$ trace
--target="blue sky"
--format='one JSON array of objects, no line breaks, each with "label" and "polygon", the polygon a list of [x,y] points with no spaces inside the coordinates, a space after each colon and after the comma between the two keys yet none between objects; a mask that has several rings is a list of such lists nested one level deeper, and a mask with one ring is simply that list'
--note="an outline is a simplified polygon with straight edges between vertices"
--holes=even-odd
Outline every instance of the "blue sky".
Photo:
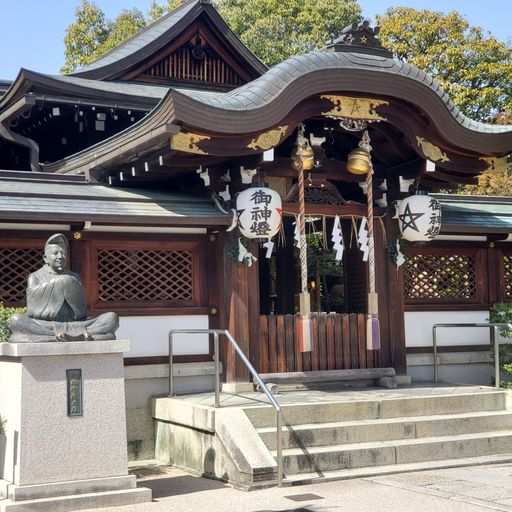
[{"label": "blue sky", "polygon": [[[63,41],[66,27],[73,22],[75,9],[82,0],[2,0],[0,9],[2,24],[0,32],[0,79],[13,80],[21,67],[44,73],[57,74],[64,61],[64,48]],[[407,6],[419,9],[425,8],[445,12],[456,10],[465,15],[471,24],[480,26],[501,40],[506,41],[512,40],[512,26],[510,22],[512,9],[510,0],[490,0],[486,2],[478,0],[360,0],[365,17],[371,18],[376,14],[382,14],[390,6]],[[145,13],[150,5],[150,0],[95,0],[96,4],[101,7],[109,18],[114,18],[124,8],[137,7]]]}]

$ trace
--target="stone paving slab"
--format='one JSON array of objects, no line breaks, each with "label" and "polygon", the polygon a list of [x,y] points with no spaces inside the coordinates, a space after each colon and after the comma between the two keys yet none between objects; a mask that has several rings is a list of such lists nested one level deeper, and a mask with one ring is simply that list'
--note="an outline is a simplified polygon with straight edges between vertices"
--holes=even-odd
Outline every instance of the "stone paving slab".
[{"label": "stone paving slab", "polygon": [[131,470],[140,476],[140,484],[153,490],[154,501],[150,503],[94,510],[101,512],[179,512],[188,510],[206,512],[343,512],[349,510],[353,512],[378,512],[390,510],[394,512],[430,512],[434,511],[457,512],[512,511],[512,498],[508,497],[512,491],[512,463],[436,470],[322,483],[295,487],[271,488],[248,492],[237,490],[221,482],[192,476],[180,470],[151,462]]}]

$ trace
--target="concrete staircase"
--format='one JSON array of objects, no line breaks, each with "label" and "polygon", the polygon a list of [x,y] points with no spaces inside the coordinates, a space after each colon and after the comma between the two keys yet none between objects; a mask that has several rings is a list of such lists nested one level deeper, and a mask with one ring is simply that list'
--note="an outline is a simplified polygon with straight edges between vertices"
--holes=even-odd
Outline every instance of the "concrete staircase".
[{"label": "concrete staircase", "polygon": [[[283,459],[286,482],[294,484],[321,480],[357,477],[395,472],[489,462],[495,459],[512,461],[512,412],[509,408],[507,391],[488,391],[478,393],[449,395],[367,399],[359,401],[284,405]],[[271,454],[276,457],[275,411],[268,407],[246,407],[245,413]]]}]

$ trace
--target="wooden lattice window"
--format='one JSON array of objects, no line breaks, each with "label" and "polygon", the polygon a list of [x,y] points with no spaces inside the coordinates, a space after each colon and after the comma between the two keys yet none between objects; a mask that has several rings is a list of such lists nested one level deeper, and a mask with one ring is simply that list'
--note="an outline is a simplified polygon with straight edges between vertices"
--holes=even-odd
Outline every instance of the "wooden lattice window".
[{"label": "wooden lattice window", "polygon": [[192,300],[193,294],[192,266],[192,250],[131,250],[105,249],[98,252],[98,272],[99,294],[98,298],[100,302],[119,301],[187,301]]},{"label": "wooden lattice window", "polygon": [[424,247],[426,248],[408,248],[407,253],[407,260],[404,266],[404,299],[406,304],[453,303],[485,303],[485,285],[480,277],[486,272],[484,255],[485,251],[476,249],[445,249]]},{"label": "wooden lattice window", "polygon": [[509,301],[512,300],[512,254],[506,254],[503,258],[504,280],[504,294],[505,300]]},{"label": "wooden lattice window", "polygon": [[28,275],[38,269],[42,264],[42,252],[41,248],[9,247],[0,247],[0,299],[6,306],[16,306],[25,305],[26,297],[26,283]]},{"label": "wooden lattice window", "polygon": [[183,242],[174,244],[170,243],[151,244],[150,242],[118,242],[118,244],[97,242],[93,244],[93,274],[96,273],[92,297],[94,308],[110,307],[114,308],[156,308],[201,306],[204,301],[204,292],[206,280],[206,266],[203,260],[203,253],[200,244]]}]

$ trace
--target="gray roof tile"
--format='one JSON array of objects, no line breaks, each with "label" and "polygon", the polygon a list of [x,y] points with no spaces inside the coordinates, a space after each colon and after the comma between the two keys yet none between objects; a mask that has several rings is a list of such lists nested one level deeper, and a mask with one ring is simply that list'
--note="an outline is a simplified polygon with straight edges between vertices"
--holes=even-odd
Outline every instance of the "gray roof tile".
[{"label": "gray roof tile", "polygon": [[66,75],[47,75],[41,74],[41,76],[45,76],[53,79],[57,81],[95,90],[127,95],[134,96],[139,96],[143,98],[152,98],[159,100],[163,98],[169,90],[169,87],[163,86],[149,85],[138,83],[114,81],[105,81],[93,80]]},{"label": "gray roof tile", "polygon": [[0,219],[11,218],[15,215],[20,219],[27,218],[44,220],[49,216],[61,216],[63,220],[80,217],[98,222],[115,217],[117,222],[121,222],[127,217],[140,224],[151,223],[153,219],[158,219],[160,224],[167,222],[176,222],[176,218],[189,217],[229,217],[217,210],[210,199],[193,196],[134,189],[122,189],[87,183],[60,183],[35,181],[31,179],[0,179]]},{"label": "gray roof tile", "polygon": [[483,235],[487,233],[512,233],[512,198],[508,197],[482,196],[464,196],[443,194],[436,194],[435,197],[440,201],[442,214],[442,232],[450,232],[455,230],[462,233],[474,233],[478,232]]}]

